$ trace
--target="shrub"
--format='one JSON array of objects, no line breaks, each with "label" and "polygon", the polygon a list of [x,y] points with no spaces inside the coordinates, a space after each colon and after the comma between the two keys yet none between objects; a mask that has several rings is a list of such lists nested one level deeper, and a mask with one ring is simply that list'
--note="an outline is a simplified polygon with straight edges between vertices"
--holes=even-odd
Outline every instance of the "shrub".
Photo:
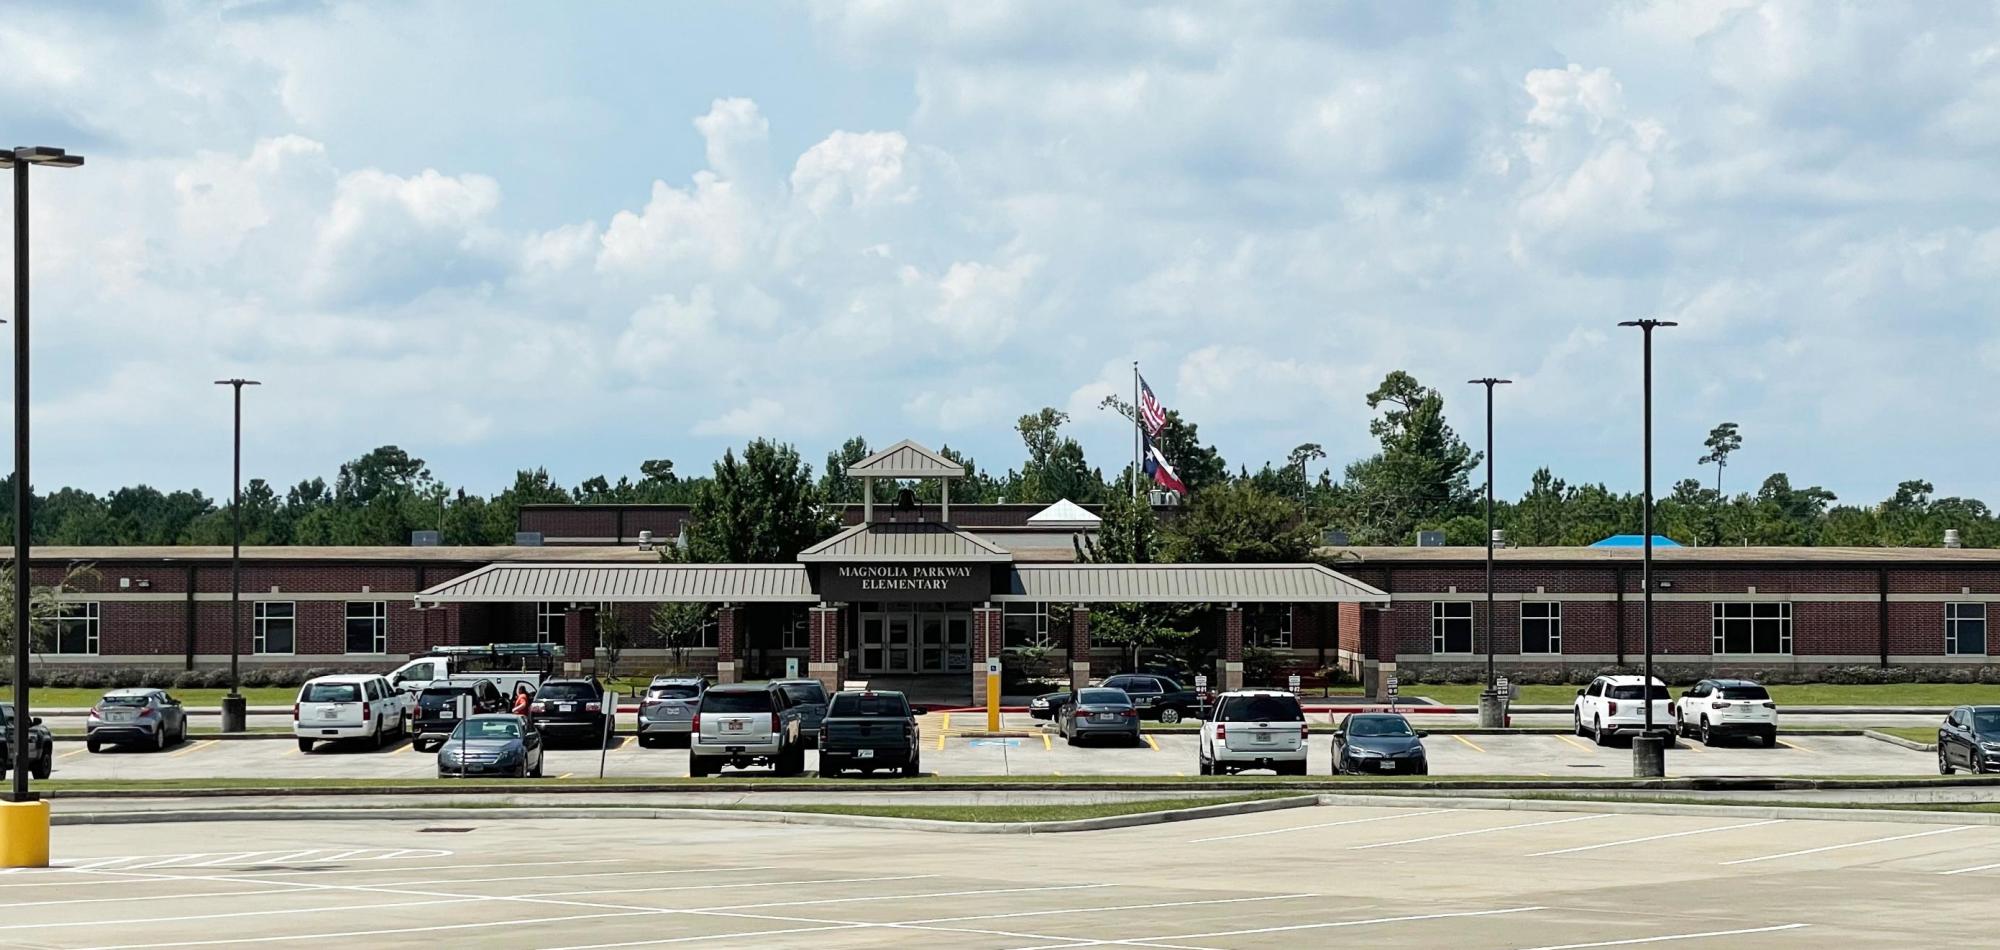
[{"label": "shrub", "polygon": [[150,688],[162,689],[173,688],[182,674],[173,670],[163,669],[151,669],[144,672],[141,676],[138,685]]},{"label": "shrub", "polygon": [[240,685],[246,688],[261,688],[279,685],[273,682],[273,672],[262,668],[245,670],[240,677]]},{"label": "shrub", "polygon": [[177,673],[172,675],[170,683],[165,688],[176,690],[187,690],[204,688],[208,678],[206,672],[189,670]]}]

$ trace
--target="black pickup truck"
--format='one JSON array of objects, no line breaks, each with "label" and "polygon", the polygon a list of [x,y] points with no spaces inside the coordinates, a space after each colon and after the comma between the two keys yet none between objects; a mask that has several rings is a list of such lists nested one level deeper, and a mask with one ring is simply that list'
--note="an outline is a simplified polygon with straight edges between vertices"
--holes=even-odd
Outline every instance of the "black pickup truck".
[{"label": "black pickup truck", "polygon": [[915,717],[923,712],[912,708],[900,691],[843,691],[835,694],[819,727],[819,770],[822,777],[836,777],[852,769],[868,774],[878,770],[897,770],[906,777],[920,774],[920,734]]}]

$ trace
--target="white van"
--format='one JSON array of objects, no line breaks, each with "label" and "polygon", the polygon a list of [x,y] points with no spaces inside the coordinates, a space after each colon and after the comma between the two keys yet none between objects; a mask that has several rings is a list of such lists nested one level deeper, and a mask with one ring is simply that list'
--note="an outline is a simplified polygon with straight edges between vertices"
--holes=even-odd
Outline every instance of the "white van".
[{"label": "white van", "polygon": [[526,685],[531,693],[538,692],[543,680],[553,674],[561,655],[561,648],[555,644],[523,643],[441,647],[415,657],[387,675],[390,686],[413,695],[434,684],[464,683],[472,679],[483,679],[493,683],[504,695],[511,696],[519,685]]},{"label": "white van", "polygon": [[408,733],[408,697],[391,687],[388,679],[380,674],[342,674],[314,678],[302,686],[293,708],[294,733],[302,753],[310,753],[315,742],[321,740],[366,739],[378,748]]}]

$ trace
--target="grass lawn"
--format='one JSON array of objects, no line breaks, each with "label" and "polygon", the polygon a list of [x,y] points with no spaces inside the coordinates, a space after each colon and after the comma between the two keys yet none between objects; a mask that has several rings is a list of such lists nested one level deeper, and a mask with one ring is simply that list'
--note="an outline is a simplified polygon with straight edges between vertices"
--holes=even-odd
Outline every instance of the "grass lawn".
[{"label": "grass lawn", "polygon": [[[1049,775],[978,776],[927,776],[919,778],[836,779],[812,777],[782,779],[755,773],[715,778],[667,777],[630,777],[546,779],[322,778],[59,779],[35,782],[37,788],[58,794],[64,791],[102,791],[163,792],[208,789],[254,792],[263,790],[368,789],[391,793],[403,790],[426,792],[464,788],[502,788],[521,791],[591,787],[657,787],[795,789],[802,787],[853,790],[890,789],[905,785],[940,786],[965,785],[1184,787],[1190,784],[1218,787],[1242,787],[1248,791],[1264,786],[1305,782],[1314,787],[1351,786],[1357,788],[1438,782],[1437,776],[1310,776],[1305,778],[1268,775],[1243,775],[1208,777],[1153,775],[1061,776]],[[1448,781],[1481,781],[1532,782],[1541,780],[1517,775],[1451,776]],[[1565,781],[1624,781],[1617,776],[1598,777],[1565,777]]]},{"label": "grass lawn", "polygon": [[[1952,706],[1964,704],[2000,703],[2000,685],[1916,683],[1875,685],[1778,685],[1768,687],[1773,699],[1782,706]],[[1424,696],[1448,705],[1476,705],[1481,687],[1477,685],[1447,685],[1411,684],[1401,688],[1402,693],[1411,696]],[[1574,699],[1578,686],[1522,685],[1516,705],[1569,705]],[[1677,695],[1680,686],[1673,687]]]},{"label": "grass lawn", "polygon": [[[94,705],[108,690],[102,689],[59,688],[34,688],[31,692],[31,706],[43,708],[82,708]],[[290,706],[298,694],[297,687],[276,687],[272,688],[245,688],[241,690],[250,706]],[[228,689],[214,689],[168,690],[169,693],[188,707],[219,707],[223,696],[227,694]]]},{"label": "grass lawn", "polygon": [[1938,736],[1937,727],[1874,727],[1867,731],[1882,733],[1917,742],[1928,744],[1935,744]]}]

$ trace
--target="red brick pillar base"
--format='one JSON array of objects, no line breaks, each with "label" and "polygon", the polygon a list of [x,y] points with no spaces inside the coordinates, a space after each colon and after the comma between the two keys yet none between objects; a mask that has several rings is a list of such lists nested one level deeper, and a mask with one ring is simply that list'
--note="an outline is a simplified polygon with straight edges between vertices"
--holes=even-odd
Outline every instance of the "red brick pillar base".
[{"label": "red brick pillar base", "polygon": [[846,656],[841,636],[840,622],[841,614],[839,606],[820,605],[809,608],[809,664],[808,675],[819,681],[829,695],[842,688],[846,674]]},{"label": "red brick pillar base", "polygon": [[1073,694],[1089,685],[1091,669],[1090,611],[1088,607],[1079,606],[1072,609],[1072,628],[1069,649],[1069,660],[1071,668],[1071,689]]},{"label": "red brick pillar base", "polygon": [[565,612],[564,627],[564,637],[565,671],[575,675],[590,675],[595,669],[596,625],[596,609],[573,606]]},{"label": "red brick pillar base", "polygon": [[1223,610],[1223,624],[1220,655],[1218,661],[1217,680],[1222,691],[1238,690],[1244,688],[1243,646],[1244,642],[1243,609],[1238,605],[1231,605]]},{"label": "red brick pillar base", "polygon": [[984,707],[988,701],[986,666],[988,659],[1001,657],[1003,649],[1003,621],[1001,608],[995,605],[989,604],[973,608],[971,650],[972,706]]},{"label": "red brick pillar base", "polygon": [[717,641],[716,670],[717,682],[725,684],[738,682],[741,677],[741,645],[747,631],[743,629],[743,607],[725,604],[717,610]]}]

